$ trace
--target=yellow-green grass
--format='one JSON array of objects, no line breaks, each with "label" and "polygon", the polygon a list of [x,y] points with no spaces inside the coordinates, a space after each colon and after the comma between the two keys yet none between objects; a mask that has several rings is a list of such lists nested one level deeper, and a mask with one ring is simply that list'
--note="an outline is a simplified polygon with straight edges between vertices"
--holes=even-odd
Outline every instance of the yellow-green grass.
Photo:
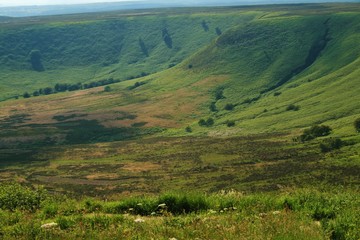
[{"label": "yellow-green grass", "polygon": [[66,238],[75,239],[111,239],[115,238],[128,239],[138,238],[143,239],[194,239],[198,238],[211,239],[338,239],[358,240],[359,208],[358,192],[339,188],[317,190],[313,189],[284,189],[276,194],[246,194],[236,191],[221,191],[215,194],[207,195],[200,193],[168,193],[157,196],[128,197],[123,195],[112,199],[105,200],[86,198],[76,200],[65,196],[50,196],[42,190],[34,190],[16,185],[1,185],[0,190],[0,231],[5,239],[62,239]]}]

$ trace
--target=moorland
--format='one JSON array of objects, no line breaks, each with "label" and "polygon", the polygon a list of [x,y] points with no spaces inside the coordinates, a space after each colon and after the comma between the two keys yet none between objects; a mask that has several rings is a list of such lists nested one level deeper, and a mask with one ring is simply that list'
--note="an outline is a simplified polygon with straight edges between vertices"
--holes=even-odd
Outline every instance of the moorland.
[{"label": "moorland", "polygon": [[338,4],[304,4],[231,7],[154,9],[21,18],[0,18],[0,238],[9,239],[288,239],[359,239],[360,213],[359,189],[360,157],[360,98],[358,93],[360,77],[360,5],[356,3]]}]

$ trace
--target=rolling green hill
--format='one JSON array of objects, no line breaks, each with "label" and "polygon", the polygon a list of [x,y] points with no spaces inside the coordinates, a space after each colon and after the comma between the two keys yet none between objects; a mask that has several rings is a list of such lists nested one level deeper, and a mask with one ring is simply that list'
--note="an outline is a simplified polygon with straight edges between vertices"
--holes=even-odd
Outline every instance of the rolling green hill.
[{"label": "rolling green hill", "polygon": [[[294,5],[218,8],[201,8],[121,12],[15,19],[0,24],[0,164],[0,235],[10,239],[47,238],[132,239],[135,235],[139,238],[192,239],[196,237],[210,239],[359,239],[359,224],[360,120],[359,93],[360,69],[360,4],[301,4]],[[2,184],[3,181],[45,187],[50,194],[40,189],[34,190],[15,184]],[[58,224],[48,229],[40,226],[51,222]]]},{"label": "rolling green hill", "polygon": [[[153,12],[148,13],[122,13],[111,15],[106,19],[89,15],[64,17],[30,18],[6,23],[0,32],[1,99],[4,99],[27,91],[32,92],[39,88],[53,86],[57,83],[83,83],[112,78],[123,80],[163,70],[179,63],[194,52],[206,45],[217,36],[215,28],[225,30],[230,27],[253,19],[258,13],[246,13],[228,12],[210,15],[200,12],[185,14],[180,11],[169,16],[164,12]],[[30,56],[35,50],[40,56],[39,67],[34,66]]]},{"label": "rolling green hill", "polygon": [[[52,87],[57,83],[74,83],[113,78],[121,80],[129,79],[129,75],[140,77],[152,72],[149,76],[113,84],[108,92],[102,87],[1,102],[3,125],[16,127],[2,136],[16,135],[23,127],[28,130],[22,136],[44,139],[44,131],[53,134],[54,141],[60,143],[73,143],[122,140],[132,136],[158,132],[166,136],[173,135],[177,136],[188,135],[183,129],[189,125],[193,130],[192,135],[210,134],[224,131],[231,135],[280,131],[295,131],[312,125],[325,123],[333,126],[340,135],[352,134],[352,123],[359,115],[357,88],[359,72],[358,68],[360,48],[356,44],[359,40],[359,23],[358,4],[348,5],[325,5],[309,5],[268,7],[226,8],[186,13],[182,10],[174,11],[172,15],[154,14],[123,16],[110,20],[102,20],[97,14],[91,22],[88,15],[70,17],[65,21],[63,17],[42,19],[43,23],[29,24],[16,22],[13,28],[3,28],[1,36],[3,40],[2,97],[25,91],[31,92],[41,87]],[[34,69],[28,56],[32,49],[37,49],[43,69]],[[216,120],[211,128],[199,126],[198,120],[210,117]],[[76,141],[74,139],[88,127],[95,128]],[[228,128],[227,122],[232,122],[235,128]]]}]

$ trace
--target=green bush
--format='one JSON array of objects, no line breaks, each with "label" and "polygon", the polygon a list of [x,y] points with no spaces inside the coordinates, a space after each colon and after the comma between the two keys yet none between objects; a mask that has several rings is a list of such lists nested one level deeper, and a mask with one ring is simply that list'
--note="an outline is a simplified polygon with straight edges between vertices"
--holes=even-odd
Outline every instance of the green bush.
[{"label": "green bush", "polygon": [[55,217],[57,215],[59,208],[59,207],[58,203],[52,202],[47,202],[47,201],[42,204],[42,217],[45,219],[47,219]]},{"label": "green bush", "polygon": [[355,128],[357,132],[360,132],[360,118],[359,118],[355,120],[354,125]]},{"label": "green bush", "polygon": [[70,228],[74,226],[76,223],[76,222],[73,218],[60,216],[56,219],[56,222],[60,228],[61,230],[65,230]]},{"label": "green bush", "polygon": [[212,126],[214,124],[214,120],[212,118],[208,118],[206,121],[206,125],[208,126]]},{"label": "green bush", "polygon": [[235,126],[235,121],[231,120],[228,120],[226,123],[227,127],[231,127]]},{"label": "green bush", "polygon": [[211,103],[209,108],[211,112],[217,112],[217,109],[216,104],[217,103],[213,102]]},{"label": "green bush", "polygon": [[204,126],[209,127],[213,125],[214,124],[214,120],[215,119],[211,118],[206,119],[208,120],[200,119],[198,123],[200,127],[201,126]]},{"label": "green bush", "polygon": [[298,111],[300,108],[300,106],[292,104],[291,104],[287,106],[286,111]]},{"label": "green bush", "polygon": [[332,130],[329,126],[323,125],[315,125],[308,129],[305,129],[303,133],[300,137],[300,139],[302,142],[309,141],[318,137],[326,136],[330,134]]},{"label": "green bush", "polygon": [[206,120],[202,119],[200,119],[198,123],[200,127],[201,126],[206,126]]},{"label": "green bush", "polygon": [[158,200],[158,204],[165,204],[166,206],[166,210],[171,213],[174,214],[184,214],[193,212],[197,212],[209,209],[209,204],[205,196],[197,194],[198,195],[182,195],[184,196],[173,194],[168,194],[161,196]]},{"label": "green bush", "polygon": [[101,203],[97,202],[92,199],[91,200],[90,198],[85,200],[85,208],[87,212],[97,212],[102,210],[102,206]]},{"label": "green bush", "polygon": [[234,109],[235,105],[233,104],[229,104],[231,103],[227,104],[226,104],[224,108],[225,110],[230,111]]},{"label": "green bush", "polygon": [[16,209],[24,210],[29,211],[34,211],[40,208],[41,203],[47,198],[47,194],[45,190],[41,188],[39,189],[33,190],[27,187],[22,186],[18,184],[12,183],[6,184],[1,184],[0,189],[0,208],[2,209],[14,211]]},{"label": "green bush", "polygon": [[191,133],[192,132],[192,128],[189,126],[188,125],[185,129],[186,132]]},{"label": "green bush", "polygon": [[27,92],[26,91],[23,95],[23,98],[30,98],[32,96]]},{"label": "green bush", "polygon": [[111,91],[111,87],[110,86],[106,86],[105,88],[104,86],[104,91],[106,92],[110,92]]},{"label": "green bush", "polygon": [[216,87],[215,94],[215,99],[216,101],[222,99],[226,98],[225,97],[223,93],[224,89],[224,87],[218,87],[217,89]]},{"label": "green bush", "polygon": [[156,211],[158,205],[156,201],[151,199],[145,199],[134,198],[130,198],[111,206],[107,206],[107,210],[105,210],[109,213],[113,213],[117,214],[122,213],[128,213],[136,215],[151,215],[152,212]]},{"label": "green bush", "polygon": [[343,141],[339,138],[331,138],[324,140],[320,145],[320,147],[321,151],[325,153],[325,152],[329,152],[336,149],[340,149],[343,145]]}]

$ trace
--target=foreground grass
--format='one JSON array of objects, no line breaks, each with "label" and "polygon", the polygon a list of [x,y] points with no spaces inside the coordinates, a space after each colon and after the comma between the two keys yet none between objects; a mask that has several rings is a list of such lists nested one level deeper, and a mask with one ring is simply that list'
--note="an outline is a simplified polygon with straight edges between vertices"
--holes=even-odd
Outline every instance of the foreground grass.
[{"label": "foreground grass", "polygon": [[[359,239],[360,209],[359,193],[354,190],[338,189],[319,190],[311,189],[284,190],[280,192],[269,194],[257,194],[247,195],[234,191],[222,191],[213,195],[195,194],[178,194],[170,193],[156,196],[121,198],[110,201],[102,201],[91,198],[80,200],[71,199],[64,196],[51,196],[42,190],[33,190],[13,184],[2,184],[0,188],[0,237],[6,239],[157,239],[305,239]],[[46,223],[56,223],[55,226],[45,227]]]}]

